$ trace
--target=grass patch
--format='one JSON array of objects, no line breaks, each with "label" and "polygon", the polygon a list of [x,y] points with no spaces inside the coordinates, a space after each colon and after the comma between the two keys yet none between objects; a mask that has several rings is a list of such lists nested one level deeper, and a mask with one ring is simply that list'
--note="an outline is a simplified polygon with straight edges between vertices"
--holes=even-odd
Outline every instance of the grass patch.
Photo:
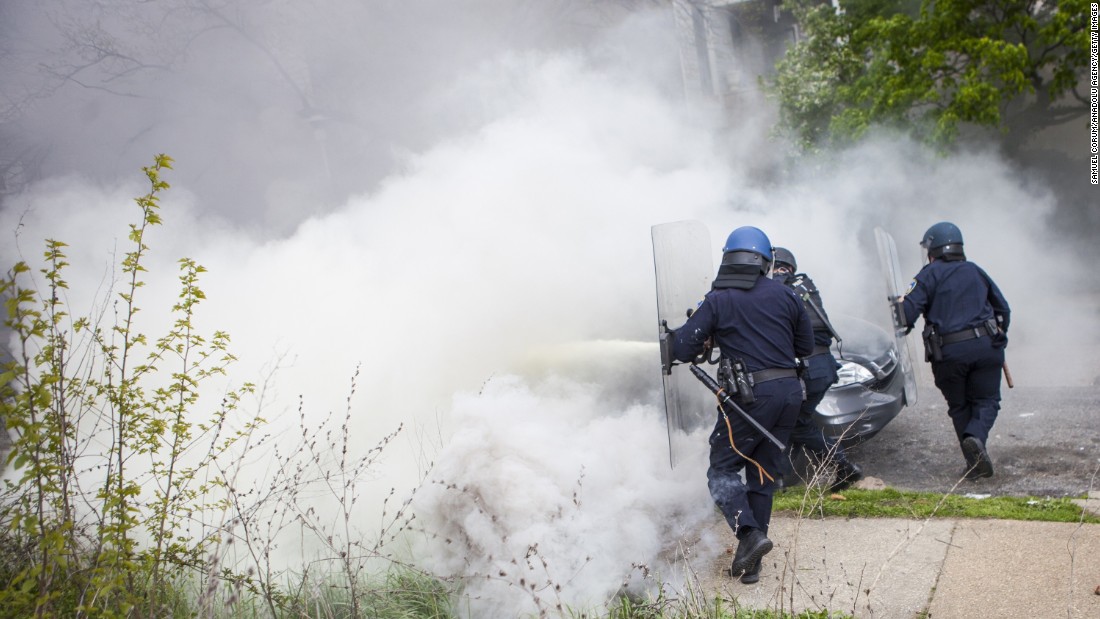
[{"label": "grass patch", "polygon": [[1086,513],[1069,498],[1049,498],[1004,496],[984,498],[975,498],[954,494],[945,496],[940,493],[901,491],[895,489],[871,490],[850,489],[838,495],[811,496],[809,501],[805,500],[806,487],[796,487],[783,490],[775,494],[774,509],[776,513],[854,518],[867,517],[927,518],[931,516],[948,518],[998,519],[1032,521],[1100,523],[1100,517]]},{"label": "grass patch", "polygon": [[836,611],[822,610],[806,610],[796,614],[782,610],[741,608],[736,604],[720,597],[707,599],[679,600],[662,597],[652,601],[636,601],[623,597],[617,606],[610,609],[607,614],[596,614],[569,612],[563,616],[573,619],[853,619],[852,615]]}]

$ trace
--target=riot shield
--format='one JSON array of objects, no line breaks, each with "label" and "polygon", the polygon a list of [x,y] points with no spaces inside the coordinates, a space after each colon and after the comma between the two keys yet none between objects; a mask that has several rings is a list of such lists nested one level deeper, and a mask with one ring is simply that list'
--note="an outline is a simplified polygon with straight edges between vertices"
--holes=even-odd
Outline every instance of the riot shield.
[{"label": "riot shield", "polygon": [[676,466],[679,445],[684,436],[713,420],[714,400],[695,384],[695,378],[679,366],[668,366],[665,361],[670,345],[667,329],[677,329],[686,322],[688,311],[694,309],[709,290],[714,276],[709,231],[700,221],[681,221],[656,225],[651,228],[656,280],[658,319],[658,334],[662,355],[662,376],[664,392],[666,419],[669,434],[670,464]]},{"label": "riot shield", "polygon": [[907,406],[914,406],[917,402],[917,390],[915,373],[906,331],[904,316],[900,315],[901,307],[893,301],[905,292],[906,285],[900,267],[895,242],[891,235],[880,227],[874,229],[880,263],[886,284],[887,299],[894,331],[901,368],[904,373],[904,394]]}]

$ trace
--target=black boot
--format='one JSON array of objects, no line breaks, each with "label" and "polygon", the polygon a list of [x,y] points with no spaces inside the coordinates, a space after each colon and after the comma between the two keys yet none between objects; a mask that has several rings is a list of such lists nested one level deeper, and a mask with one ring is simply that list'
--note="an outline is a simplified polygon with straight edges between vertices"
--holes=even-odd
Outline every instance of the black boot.
[{"label": "black boot", "polygon": [[965,476],[968,480],[974,480],[985,478],[992,477],[994,473],[991,460],[981,440],[972,436],[967,436],[962,440],[961,447],[967,462],[967,470]]},{"label": "black boot", "polygon": [[730,576],[737,577],[743,575],[759,564],[761,558],[773,549],[773,544],[761,530],[754,528],[740,540],[735,556],[730,568]]},{"label": "black boot", "polygon": [[845,459],[837,463],[835,480],[830,487],[830,492],[839,492],[846,489],[855,483],[863,479],[864,475],[861,468],[857,465]]},{"label": "black boot", "polygon": [[757,560],[755,564],[740,577],[740,582],[744,584],[756,584],[760,579],[760,573],[762,564],[762,560]]}]

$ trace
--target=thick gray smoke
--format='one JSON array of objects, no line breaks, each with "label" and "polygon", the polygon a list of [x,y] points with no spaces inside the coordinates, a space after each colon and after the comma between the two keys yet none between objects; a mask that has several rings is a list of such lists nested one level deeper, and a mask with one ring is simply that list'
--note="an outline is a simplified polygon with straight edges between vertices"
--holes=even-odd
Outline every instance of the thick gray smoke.
[{"label": "thick gray smoke", "polygon": [[[178,176],[199,197],[205,216],[230,220],[242,231],[268,236],[289,234],[304,218],[329,211],[351,194],[373,190],[411,155],[434,145],[442,137],[476,129],[508,103],[507,93],[474,78],[482,63],[498,61],[502,54],[548,51],[569,44],[589,44],[625,13],[621,2],[558,0],[543,2],[499,0],[352,2],[345,0],[172,0],[161,2],[46,0],[36,3],[5,3],[0,9],[0,134],[8,143],[0,159],[5,185],[72,172],[112,184],[147,162],[151,153],[167,152],[179,161]],[[628,39],[641,72],[663,72],[667,88],[679,85],[670,29]],[[623,52],[602,45],[593,55]]]},{"label": "thick gray smoke", "polygon": [[[392,3],[363,8],[332,3],[270,5],[261,13],[244,4],[227,14],[232,24],[194,35],[179,81],[139,81],[129,86],[162,97],[158,115],[124,97],[103,98],[69,84],[22,120],[56,137],[45,171],[59,171],[4,199],[0,227],[19,241],[0,244],[5,263],[37,256],[44,237],[69,241],[71,301],[77,308],[102,303],[110,266],[125,249],[126,224],[137,215],[132,198],[145,192],[138,169],[162,150],[178,160],[164,204],[165,226],[151,233],[150,286],[142,292],[143,324],[151,333],[165,328],[176,290],[174,261],[188,255],[207,267],[199,327],[229,331],[239,361],[229,382],[260,381],[277,365],[264,413],[276,428],[293,428],[300,394],[309,420],[345,410],[351,375],[361,367],[350,430],[365,450],[404,421],[412,438],[389,449],[364,494],[381,496],[392,486],[406,493],[419,483],[425,451],[434,464],[414,504],[419,529],[413,559],[442,576],[467,576],[472,616],[515,616],[561,602],[577,609],[599,606],[627,583],[633,588],[682,579],[683,566],[663,562],[714,513],[705,489],[705,446],[670,471],[657,365],[651,225],[690,218],[707,223],[715,251],[737,225],[757,225],[795,254],[821,287],[828,309],[887,321],[872,231],[881,225],[896,236],[907,276],[920,269],[917,241],[928,225],[947,218],[962,227],[969,255],[998,280],[1015,311],[1010,355],[1020,382],[1047,378],[1014,351],[1057,350],[1080,361],[1069,381],[1089,381],[1095,373],[1094,298],[1074,287],[1075,273],[1054,269],[1074,256],[1042,232],[1053,201],[1041,188],[1025,188],[1007,166],[985,152],[944,159],[885,135],[853,151],[763,178],[755,174],[771,160],[765,126],[746,108],[734,124],[682,97],[667,6],[615,20],[580,19],[563,1],[561,22],[527,3]],[[378,503],[364,501],[361,530],[373,532]],[[303,100],[328,115],[321,122],[303,117]],[[263,51],[278,51],[281,76]]]}]

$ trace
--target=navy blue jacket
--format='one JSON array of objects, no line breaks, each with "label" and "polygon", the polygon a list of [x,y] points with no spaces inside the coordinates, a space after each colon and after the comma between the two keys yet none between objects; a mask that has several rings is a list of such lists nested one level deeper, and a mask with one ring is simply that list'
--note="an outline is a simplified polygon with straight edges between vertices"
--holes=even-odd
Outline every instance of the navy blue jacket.
[{"label": "navy blue jacket", "polygon": [[934,326],[940,335],[982,326],[989,319],[999,315],[1001,329],[1007,333],[1010,319],[1010,310],[1007,302],[997,286],[985,272],[975,264],[966,260],[948,261],[937,259],[924,266],[914,279],[904,298],[903,305],[907,326],[911,329],[920,315],[924,315],[926,323]]},{"label": "navy blue jacket", "polygon": [[707,293],[699,307],[682,327],[676,330],[672,350],[675,359],[682,362],[690,361],[702,352],[706,339],[713,336],[714,344],[720,348],[722,356],[728,358],[741,358],[750,372],[773,368],[796,368],[796,357],[808,356],[814,348],[814,337],[810,320],[801,300],[791,289],[777,281],[760,276],[751,289],[729,288],[716,288]]}]

